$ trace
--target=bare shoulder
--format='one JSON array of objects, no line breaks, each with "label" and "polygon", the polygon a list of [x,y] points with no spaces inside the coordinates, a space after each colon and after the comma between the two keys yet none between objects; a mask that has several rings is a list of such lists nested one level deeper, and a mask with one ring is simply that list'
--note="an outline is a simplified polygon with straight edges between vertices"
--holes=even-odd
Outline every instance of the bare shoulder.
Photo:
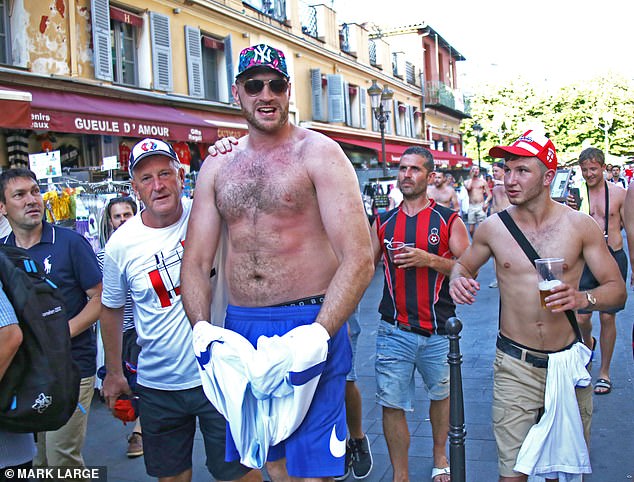
[{"label": "bare shoulder", "polygon": [[560,219],[562,223],[567,223],[569,227],[578,230],[582,233],[588,229],[592,230],[597,229],[600,231],[599,226],[595,220],[588,214],[571,208],[566,205],[557,203],[557,206],[562,215]]},{"label": "bare shoulder", "polygon": [[324,165],[328,165],[332,167],[351,167],[351,163],[338,143],[323,134],[300,127],[295,127],[298,131],[296,135],[297,144],[300,148],[301,154],[305,164],[309,168],[313,167],[323,169]]},{"label": "bare shoulder", "polygon": [[238,153],[243,152],[246,148],[248,136],[244,136],[238,140],[238,144],[232,146],[232,150],[223,154],[218,154],[214,156],[208,155],[204,161],[199,172],[199,178],[213,178],[218,171],[220,169],[232,161]]},{"label": "bare shoulder", "polygon": [[608,187],[610,198],[614,202],[618,203],[622,203],[625,199],[627,192],[627,190],[619,184],[615,183],[608,182]]}]

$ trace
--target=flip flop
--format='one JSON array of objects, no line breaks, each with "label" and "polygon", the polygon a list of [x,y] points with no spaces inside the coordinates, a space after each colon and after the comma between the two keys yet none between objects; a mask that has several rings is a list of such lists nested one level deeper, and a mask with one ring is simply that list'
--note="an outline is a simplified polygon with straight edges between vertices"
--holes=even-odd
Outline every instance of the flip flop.
[{"label": "flip flop", "polygon": [[612,383],[610,380],[603,378],[599,378],[595,384],[594,387],[594,393],[598,395],[605,395],[610,393],[612,389]]},{"label": "flip flop", "polygon": [[433,467],[431,475],[432,482],[436,482],[435,479],[440,476],[442,475],[446,475],[451,476],[450,472],[450,468],[448,465],[447,467],[441,468]]}]

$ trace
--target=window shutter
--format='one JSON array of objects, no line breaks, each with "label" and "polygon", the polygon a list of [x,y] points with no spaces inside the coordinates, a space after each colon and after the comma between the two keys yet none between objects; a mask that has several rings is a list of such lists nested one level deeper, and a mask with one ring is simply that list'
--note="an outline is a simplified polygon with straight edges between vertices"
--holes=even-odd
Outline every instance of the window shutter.
[{"label": "window shutter", "polygon": [[312,119],[316,121],[325,121],[322,105],[323,107],[322,92],[322,86],[321,73],[320,69],[310,69],[311,81],[311,88],[312,94],[311,98],[312,108]]},{"label": "window shutter", "polygon": [[232,86],[234,83],[234,70],[233,66],[232,45],[232,39],[231,35],[224,38],[224,50],[226,66],[227,83],[228,93],[228,102],[232,104],[233,100]]},{"label": "window shutter", "polygon": [[366,89],[360,87],[359,91],[360,111],[360,127],[366,130],[367,124],[367,101],[366,99],[367,93]]},{"label": "window shutter", "polygon": [[393,132],[394,119],[395,117],[394,109],[392,109],[388,118],[385,123],[385,133],[391,135]]},{"label": "window shutter", "polygon": [[171,40],[170,38],[169,17],[154,12],[150,12],[151,35],[154,87],[157,90],[169,91],[173,90],[172,73]]},{"label": "window shutter", "polygon": [[401,118],[399,108],[399,102],[396,100],[394,100],[393,115],[394,116],[395,128],[396,135],[403,135],[402,128]]},{"label": "window shutter", "polygon": [[201,37],[199,29],[191,26],[185,26],[185,40],[187,67],[189,91],[190,96],[200,98],[204,98],[204,91],[202,53]]},{"label": "window shutter", "polygon": [[94,73],[96,79],[109,81],[113,81],[112,62],[112,52],[110,28],[109,0],[91,0],[91,18],[93,37],[93,51]]},{"label": "window shutter", "polygon": [[344,100],[344,104],[345,124],[348,126],[352,126],[351,111],[350,101],[349,88],[349,84],[345,81],[343,85]]},{"label": "window shutter", "polygon": [[417,137],[415,120],[414,115],[414,107],[412,106],[408,106],[408,120],[410,127],[410,136],[414,138],[416,138]]},{"label": "window shutter", "polygon": [[407,105],[406,108],[404,121],[405,125],[405,136],[410,137],[412,137],[411,113],[412,106],[408,105]]},{"label": "window shutter", "polygon": [[343,86],[344,88],[343,76],[335,74],[327,74],[327,81],[328,111],[328,122],[345,122],[345,111]]},{"label": "window shutter", "polygon": [[379,122],[378,121],[374,115],[374,113],[373,112],[371,116],[372,124],[372,130],[376,132],[379,132],[380,130]]}]

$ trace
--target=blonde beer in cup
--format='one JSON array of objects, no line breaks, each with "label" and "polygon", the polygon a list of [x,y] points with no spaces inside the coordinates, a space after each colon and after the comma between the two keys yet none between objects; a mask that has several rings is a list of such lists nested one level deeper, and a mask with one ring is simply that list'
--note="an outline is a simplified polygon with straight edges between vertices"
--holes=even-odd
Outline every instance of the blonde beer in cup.
[{"label": "blonde beer in cup", "polygon": [[564,258],[542,258],[535,261],[538,277],[538,287],[540,295],[540,299],[542,308],[547,309],[545,298],[551,294],[551,290],[562,283]]}]

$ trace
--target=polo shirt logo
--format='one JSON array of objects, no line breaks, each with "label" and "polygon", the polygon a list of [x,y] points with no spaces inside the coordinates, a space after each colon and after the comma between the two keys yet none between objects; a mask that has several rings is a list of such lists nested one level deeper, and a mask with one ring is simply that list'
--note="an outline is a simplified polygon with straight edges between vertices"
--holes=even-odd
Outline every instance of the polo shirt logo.
[{"label": "polo shirt logo", "polygon": [[51,255],[50,255],[43,259],[44,270],[46,274],[50,274],[52,269],[52,266],[50,261]]}]

